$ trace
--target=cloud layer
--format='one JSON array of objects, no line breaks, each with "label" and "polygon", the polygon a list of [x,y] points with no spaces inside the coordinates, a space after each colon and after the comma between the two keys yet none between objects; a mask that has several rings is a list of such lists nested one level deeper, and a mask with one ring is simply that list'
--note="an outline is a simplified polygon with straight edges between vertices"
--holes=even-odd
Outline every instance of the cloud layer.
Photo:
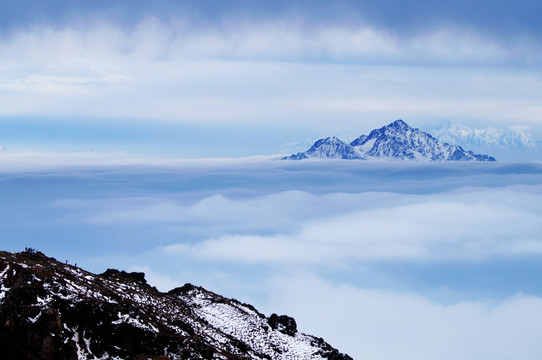
[{"label": "cloud layer", "polygon": [[542,289],[538,277],[542,247],[542,169],[540,163],[492,164],[461,163],[431,164],[336,161],[287,162],[260,159],[170,160],[159,166],[112,166],[87,166],[2,172],[0,179],[2,248],[16,252],[29,245],[59,259],[69,259],[99,274],[110,267],[147,272],[149,283],[166,291],[187,281],[254,305],[266,313],[284,313],[295,317],[301,330],[321,336],[355,358],[410,359],[431,358],[448,359],[509,358],[515,356],[535,360],[541,352],[539,339]]},{"label": "cloud layer", "polygon": [[288,278],[276,278],[272,286],[270,309],[281,309],[291,314],[296,314],[300,326],[315,329],[334,345],[347,352],[356,359],[372,358],[385,359],[465,359],[472,360],[484,358],[499,359],[510,359],[518,356],[525,359],[536,359],[542,348],[536,336],[542,329],[542,298],[518,294],[501,301],[484,300],[459,302],[447,305],[440,304],[413,293],[360,288],[344,285],[333,285],[312,276],[299,275]]},{"label": "cloud layer", "polygon": [[[163,168],[161,181],[178,182],[191,190],[151,196],[145,192],[129,197],[86,200],[61,200],[54,203],[56,208],[77,210],[87,226],[163,227],[176,229],[174,237],[161,241],[169,243],[162,249],[166,254],[209,261],[281,264],[341,264],[345,262],[395,260],[426,261],[484,261],[490,259],[523,256],[539,256],[542,252],[542,206],[541,188],[536,183],[540,167],[535,164],[502,165],[496,164],[386,164],[344,161],[296,163],[268,160],[248,159],[240,162],[209,160],[208,165],[187,161],[178,163],[179,171],[174,167]],[[508,181],[512,178],[520,183],[510,187]],[[150,173],[144,184],[156,177]],[[175,241],[175,236],[182,236],[183,242]],[[330,187],[329,182],[337,183],[337,187]]]},{"label": "cloud layer", "polygon": [[[284,126],[286,119],[300,125],[307,124],[305,117],[328,117],[335,112],[347,124],[355,113],[361,118],[374,116],[390,121],[398,117],[428,117],[432,115],[467,118],[519,119],[531,123],[539,121],[534,114],[540,107],[536,100],[541,81],[535,73],[515,67],[538,63],[542,53],[537,45],[527,41],[505,42],[475,30],[444,26],[414,34],[400,35],[366,25],[353,27],[334,24],[317,25],[300,22],[275,20],[228,22],[203,26],[182,21],[172,22],[150,17],[128,28],[108,23],[96,23],[87,28],[72,26],[57,27],[45,25],[13,31],[0,39],[0,51],[5,55],[0,62],[0,87],[4,93],[1,104],[1,116],[86,117],[222,123],[278,122]],[[493,66],[506,67],[506,71],[494,71]],[[501,110],[487,112],[498,103]],[[445,73],[434,66],[447,67]]]},{"label": "cloud layer", "polygon": [[[166,248],[166,253],[181,254],[225,261],[304,263],[340,263],[351,260],[377,260],[410,259],[435,260],[457,259],[478,260],[496,256],[501,257],[521,255],[542,255],[542,242],[539,236],[542,230],[542,209],[537,209],[534,213],[493,200],[503,194],[499,192],[489,192],[486,199],[475,201],[436,201],[430,198],[415,199],[415,204],[404,206],[394,206],[346,214],[332,218],[306,223],[298,234],[280,234],[268,236],[254,235],[229,235],[204,241],[195,245],[173,245]],[[235,216],[232,208],[229,214]],[[534,196],[540,201],[540,196]]]}]

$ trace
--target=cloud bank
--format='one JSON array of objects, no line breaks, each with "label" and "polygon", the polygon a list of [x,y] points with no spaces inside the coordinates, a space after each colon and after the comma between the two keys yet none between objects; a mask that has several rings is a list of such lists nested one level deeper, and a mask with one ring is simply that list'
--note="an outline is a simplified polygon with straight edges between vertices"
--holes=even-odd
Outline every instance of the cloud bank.
[{"label": "cloud bank", "polygon": [[269,309],[280,309],[296,315],[298,323],[305,328],[317,329],[329,341],[355,358],[402,359],[486,359],[510,359],[518,356],[525,359],[536,359],[542,348],[536,336],[541,330],[542,298],[519,294],[500,301],[484,300],[459,302],[447,305],[440,304],[413,293],[359,288],[346,285],[333,285],[312,276],[299,275],[287,278],[276,278],[273,284]]},{"label": "cloud bank", "polygon": [[539,237],[542,221],[540,210],[535,214],[494,202],[469,203],[434,201],[429,200],[412,205],[386,208],[350,214],[337,218],[307,224],[299,234],[266,236],[254,235],[229,235],[204,241],[196,245],[171,245],[164,250],[169,253],[227,261],[310,263],[340,263],[351,260],[377,260],[410,259],[434,260],[457,259],[477,260],[491,257],[542,254],[542,243]]},{"label": "cloud bank", "polygon": [[[498,189],[481,191],[466,190],[460,194],[407,196],[391,200],[389,194],[332,194],[303,203],[296,200],[309,194],[283,193],[250,203],[242,201],[231,206],[223,199],[205,199],[187,212],[205,214],[205,221],[214,224],[227,223],[233,233],[192,244],[170,245],[164,249],[165,253],[183,256],[192,256],[221,261],[248,262],[340,264],[354,260],[382,260],[403,259],[440,261],[454,259],[475,261],[495,257],[542,254],[542,243],[539,235],[542,230],[542,208],[532,205],[542,200],[538,194]],[[157,210],[159,214],[165,210],[179,220],[195,221],[191,216],[183,216],[181,211],[174,212],[171,206],[165,209],[153,207],[143,208],[139,214],[146,214],[146,218],[142,218],[135,212],[123,213],[125,221],[130,215],[136,215],[131,221],[149,220]],[[236,219],[251,224],[255,229],[244,228],[235,225]],[[311,206],[319,207],[323,213],[316,217],[311,216]],[[342,207],[335,203],[329,206],[329,198],[341,198]],[[303,213],[303,220],[291,212]],[[261,235],[265,231],[273,231],[273,235]],[[159,215],[160,221],[173,220]],[[214,210],[198,212],[208,206]],[[280,212],[282,217],[268,216]],[[285,233],[284,229],[292,229],[290,233]]]},{"label": "cloud bank", "polygon": [[445,359],[510,358],[513,352],[526,359],[536,359],[541,350],[538,339],[542,291],[537,275],[541,270],[542,171],[540,163],[442,164],[378,163],[343,161],[288,162],[256,159],[184,160],[161,166],[89,166],[2,173],[0,192],[4,205],[0,210],[3,249],[18,251],[28,245],[60,259],[69,259],[99,274],[109,267],[147,271],[150,283],[166,291],[187,281],[252,304],[266,313],[283,313],[295,317],[301,330],[319,335],[356,358],[441,358]]}]

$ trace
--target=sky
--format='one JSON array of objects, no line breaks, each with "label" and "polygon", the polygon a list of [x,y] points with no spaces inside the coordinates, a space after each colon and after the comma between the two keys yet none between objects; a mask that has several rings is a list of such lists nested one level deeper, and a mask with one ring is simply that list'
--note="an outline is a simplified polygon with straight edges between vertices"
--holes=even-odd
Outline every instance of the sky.
[{"label": "sky", "polygon": [[534,1],[272,1],[5,1],[0,2],[0,248],[18,252],[29,246],[99,274],[109,268],[145,272],[149,283],[165,291],[189,282],[254,305],[260,312],[293,315],[302,331],[319,336],[356,359],[538,359],[542,349],[539,335],[542,331],[542,197],[542,164],[535,150],[494,163],[424,163],[341,161],[280,161],[280,155],[306,150],[318,137],[335,136],[348,141],[400,118],[421,130],[453,125],[495,133],[516,129],[536,142],[542,139],[541,4]]},{"label": "sky", "polygon": [[481,129],[490,126],[505,129],[523,127],[537,139],[542,139],[540,112],[542,33],[537,17],[541,5],[534,1],[440,1],[236,1],[7,1],[0,3],[0,145],[9,151],[82,152],[113,152],[181,158],[266,155],[301,151],[320,137],[335,136],[348,141],[400,118],[416,128],[428,129],[448,121]]}]

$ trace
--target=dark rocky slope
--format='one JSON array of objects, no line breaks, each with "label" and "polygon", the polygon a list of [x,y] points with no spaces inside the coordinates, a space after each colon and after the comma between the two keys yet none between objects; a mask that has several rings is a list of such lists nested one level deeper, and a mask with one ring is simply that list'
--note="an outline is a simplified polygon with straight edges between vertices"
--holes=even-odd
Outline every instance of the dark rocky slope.
[{"label": "dark rocky slope", "polygon": [[352,358],[340,353],[320,338],[298,333],[294,318],[273,314],[268,318],[250,306],[189,284],[166,293],[160,292],[146,283],[143,273],[129,273],[111,269],[97,276],[74,266],[61,263],[38,252],[26,251],[21,253],[0,252],[0,345],[3,359],[162,359],[320,359],[343,360]]}]

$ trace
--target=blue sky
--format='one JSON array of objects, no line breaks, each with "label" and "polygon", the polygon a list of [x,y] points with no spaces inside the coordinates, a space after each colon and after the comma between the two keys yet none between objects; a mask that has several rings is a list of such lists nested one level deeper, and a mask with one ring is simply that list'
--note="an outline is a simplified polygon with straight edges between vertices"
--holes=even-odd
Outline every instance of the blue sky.
[{"label": "blue sky", "polygon": [[428,129],[447,121],[475,127],[524,127],[537,139],[542,138],[540,108],[542,50],[540,45],[541,29],[536,18],[540,5],[536,2],[475,2],[321,1],[197,1],[91,1],[5,1],[0,6],[0,107],[1,145],[11,151],[118,152],[175,157],[209,157],[258,155],[295,152],[317,138],[334,135],[347,140],[401,118],[417,128]]},{"label": "blue sky", "polygon": [[542,331],[542,288],[540,284],[542,245],[542,169],[539,161],[485,164],[430,164],[328,161],[279,162],[276,155],[304,150],[317,138],[334,135],[347,141],[398,119],[425,130],[452,123],[478,128],[521,129],[542,140],[542,95],[540,2],[530,1],[401,1],[315,1],[2,1],[0,5],[0,150],[0,246],[7,251],[19,251],[28,245],[99,273],[110,267],[146,272],[149,282],[165,291],[188,281],[249,303],[266,313],[282,313],[294,316],[302,330],[322,337],[355,358],[401,359],[538,359],[542,351],[539,335]]}]

